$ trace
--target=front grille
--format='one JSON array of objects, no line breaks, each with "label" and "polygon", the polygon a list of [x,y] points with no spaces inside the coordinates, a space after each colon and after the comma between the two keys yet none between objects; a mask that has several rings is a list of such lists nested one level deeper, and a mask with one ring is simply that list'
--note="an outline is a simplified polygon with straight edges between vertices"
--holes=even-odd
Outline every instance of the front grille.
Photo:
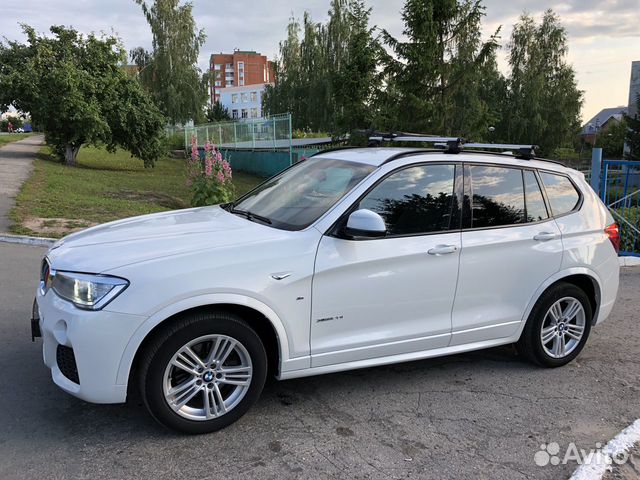
[{"label": "front grille", "polygon": [[56,356],[57,364],[62,374],[74,383],[79,384],[79,378],[74,353],[72,348],[62,345],[57,346]]}]

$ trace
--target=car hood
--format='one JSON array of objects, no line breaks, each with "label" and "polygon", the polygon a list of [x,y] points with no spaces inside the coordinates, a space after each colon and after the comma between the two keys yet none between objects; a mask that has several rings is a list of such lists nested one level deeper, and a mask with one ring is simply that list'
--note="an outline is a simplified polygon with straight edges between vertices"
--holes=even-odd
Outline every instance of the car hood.
[{"label": "car hood", "polygon": [[228,212],[217,206],[212,206],[159,213],[125,219],[93,227],[68,236],[54,244],[47,256],[53,268],[60,270],[95,273],[100,273],[123,266],[162,257],[232,245],[237,246],[257,242],[272,241],[285,236],[287,232],[256,223]]}]

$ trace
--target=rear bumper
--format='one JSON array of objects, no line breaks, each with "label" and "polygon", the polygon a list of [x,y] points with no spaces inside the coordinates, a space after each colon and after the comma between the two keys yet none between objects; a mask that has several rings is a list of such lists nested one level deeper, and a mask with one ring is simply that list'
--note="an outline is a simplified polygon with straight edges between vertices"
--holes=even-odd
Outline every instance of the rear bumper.
[{"label": "rear bumper", "polygon": [[618,257],[616,256],[598,268],[598,272],[601,280],[600,287],[601,290],[597,315],[594,320],[594,325],[598,325],[608,318],[614,306],[616,300],[619,287],[619,283],[620,267]]},{"label": "rear bumper", "polygon": [[117,384],[116,378],[123,352],[130,338],[145,318],[140,316],[103,311],[87,311],[78,309],[68,302],[60,298],[51,290],[42,295],[39,289],[36,295],[38,324],[43,341],[43,355],[45,364],[51,371],[52,378],[55,384],[68,393],[91,403],[121,403],[127,400],[127,384]]}]

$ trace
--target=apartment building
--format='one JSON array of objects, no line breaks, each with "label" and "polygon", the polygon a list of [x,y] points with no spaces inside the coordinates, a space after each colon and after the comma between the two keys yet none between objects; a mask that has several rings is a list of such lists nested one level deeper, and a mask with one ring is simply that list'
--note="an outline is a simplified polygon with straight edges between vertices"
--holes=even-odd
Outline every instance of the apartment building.
[{"label": "apartment building", "polygon": [[220,93],[219,100],[222,105],[227,108],[230,114],[233,119],[253,119],[262,117],[262,97],[267,83],[258,84],[221,88]]},{"label": "apartment building", "polygon": [[273,63],[269,61],[266,56],[254,51],[250,51],[234,50],[233,54],[225,54],[221,53],[211,55],[210,62],[210,69],[212,81],[210,94],[212,103],[220,100],[221,91],[225,88],[236,87],[241,87],[249,85],[266,84],[274,81],[274,72]]}]

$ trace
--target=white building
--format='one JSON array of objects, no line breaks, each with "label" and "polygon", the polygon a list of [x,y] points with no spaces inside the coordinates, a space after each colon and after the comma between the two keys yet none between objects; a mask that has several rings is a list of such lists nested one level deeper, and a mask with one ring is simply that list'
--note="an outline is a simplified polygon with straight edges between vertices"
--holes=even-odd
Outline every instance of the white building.
[{"label": "white building", "polygon": [[262,117],[262,99],[265,88],[269,83],[230,87],[220,89],[220,101],[223,106],[227,108],[232,119],[242,119],[244,118],[253,119]]}]

